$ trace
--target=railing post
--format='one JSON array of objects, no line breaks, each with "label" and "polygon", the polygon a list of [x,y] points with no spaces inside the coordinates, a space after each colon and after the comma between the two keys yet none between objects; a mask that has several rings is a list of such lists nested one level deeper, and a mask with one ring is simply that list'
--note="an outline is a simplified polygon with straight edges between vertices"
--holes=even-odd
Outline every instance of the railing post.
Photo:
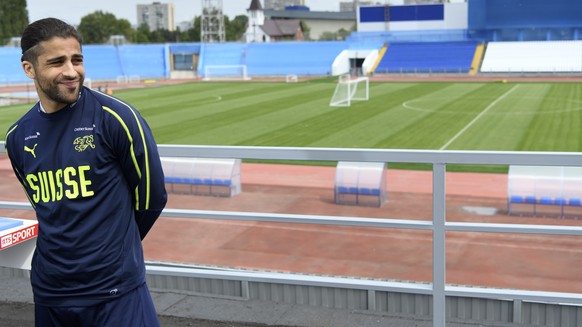
[{"label": "railing post", "polygon": [[446,270],[445,237],[446,233],[445,226],[446,218],[445,214],[446,206],[446,184],[445,180],[446,170],[446,164],[436,162],[433,166],[433,327],[445,327],[446,321],[446,310],[445,306],[446,302],[445,292],[446,278]]}]

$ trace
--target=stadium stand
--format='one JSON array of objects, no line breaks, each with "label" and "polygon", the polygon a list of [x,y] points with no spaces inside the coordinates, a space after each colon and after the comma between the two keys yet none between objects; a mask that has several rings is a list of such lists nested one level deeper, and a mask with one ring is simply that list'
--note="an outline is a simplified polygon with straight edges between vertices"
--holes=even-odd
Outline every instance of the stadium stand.
[{"label": "stadium stand", "polygon": [[466,73],[470,70],[477,46],[477,42],[415,42],[411,43],[394,43],[390,44],[384,56],[376,69],[376,73]]},{"label": "stadium stand", "polygon": [[169,48],[171,54],[199,54],[201,50],[201,44],[199,43],[180,43],[176,44],[170,44]]},{"label": "stadium stand", "polygon": [[168,60],[166,60],[166,46],[161,44],[149,44],[147,45],[127,45],[122,47],[118,47],[118,51],[123,74],[126,76],[139,76],[143,78],[159,78],[167,75],[167,71],[169,71]]},{"label": "stadium stand", "polygon": [[247,50],[246,63],[249,75],[261,75],[265,76],[274,75],[286,75],[290,74],[303,75],[326,75],[330,74],[332,64],[335,58],[340,52],[348,47],[347,42],[290,42],[268,43],[253,43],[249,44]]},{"label": "stadium stand", "polygon": [[20,48],[0,48],[0,62],[2,62],[2,67],[0,70],[0,83],[15,83],[27,82],[31,81],[24,75],[20,62],[21,51]]},{"label": "stadium stand", "polygon": [[385,43],[408,42],[460,42],[469,40],[468,35],[466,30],[423,30],[421,31],[413,30],[411,31],[382,31],[352,32],[346,39],[346,41],[351,43],[372,42]]},{"label": "stadium stand", "polygon": [[565,73],[582,71],[582,41],[532,41],[528,42],[490,42],[487,47],[480,72],[528,73],[541,72],[558,72]]},{"label": "stadium stand", "polygon": [[93,79],[91,80],[110,79],[124,74],[118,54],[116,46],[110,45],[87,45],[83,47],[83,52],[85,59],[85,69],[86,77]]},{"label": "stadium stand", "polygon": [[198,69],[199,72],[204,72],[204,66],[220,66],[243,65],[245,64],[245,60],[247,48],[247,45],[243,43],[208,43],[201,46],[199,66]]}]

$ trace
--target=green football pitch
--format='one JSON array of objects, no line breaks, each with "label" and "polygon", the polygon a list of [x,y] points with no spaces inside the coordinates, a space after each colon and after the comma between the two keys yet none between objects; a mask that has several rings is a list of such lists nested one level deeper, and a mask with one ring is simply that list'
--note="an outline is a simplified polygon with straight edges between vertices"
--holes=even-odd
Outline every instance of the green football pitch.
[{"label": "green football pitch", "polygon": [[[146,118],[159,144],[234,145],[258,146],[323,147],[403,149],[531,151],[555,151],[578,152],[582,150],[581,124],[582,120],[582,85],[578,83],[538,83],[424,82],[418,83],[370,82],[369,101],[356,101],[349,107],[330,107],[329,103],[336,86],[336,79],[325,79],[298,83],[260,82],[198,82],[176,85],[116,91],[114,95],[136,106]],[[4,130],[29,107],[20,105],[0,108],[0,127]]]}]

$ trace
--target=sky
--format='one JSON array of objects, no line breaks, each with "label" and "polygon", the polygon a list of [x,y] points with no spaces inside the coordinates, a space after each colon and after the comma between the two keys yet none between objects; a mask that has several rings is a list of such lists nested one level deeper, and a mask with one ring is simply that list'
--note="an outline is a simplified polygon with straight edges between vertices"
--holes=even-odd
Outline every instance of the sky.
[{"label": "sky", "polygon": [[[53,17],[61,19],[73,25],[78,25],[82,17],[99,10],[114,14],[117,19],[124,18],[128,20],[133,25],[137,25],[137,4],[152,4],[154,0],[57,0],[27,0],[27,6],[30,22],[47,17]],[[177,23],[191,20],[196,16],[201,16],[202,0],[155,0],[163,3],[173,3],[175,8]],[[223,0],[223,13],[231,19],[238,15],[247,15],[246,9],[250,6],[251,0]],[[348,0],[305,0],[306,4],[312,11],[339,11],[339,2]]]}]

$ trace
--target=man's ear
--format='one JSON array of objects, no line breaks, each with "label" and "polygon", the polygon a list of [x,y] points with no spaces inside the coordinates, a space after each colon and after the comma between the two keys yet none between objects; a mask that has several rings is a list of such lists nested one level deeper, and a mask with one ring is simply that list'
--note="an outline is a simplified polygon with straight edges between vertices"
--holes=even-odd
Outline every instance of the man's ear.
[{"label": "man's ear", "polygon": [[34,79],[35,77],[35,72],[34,67],[31,62],[27,61],[22,61],[22,67],[27,77],[31,78],[29,79]]}]

